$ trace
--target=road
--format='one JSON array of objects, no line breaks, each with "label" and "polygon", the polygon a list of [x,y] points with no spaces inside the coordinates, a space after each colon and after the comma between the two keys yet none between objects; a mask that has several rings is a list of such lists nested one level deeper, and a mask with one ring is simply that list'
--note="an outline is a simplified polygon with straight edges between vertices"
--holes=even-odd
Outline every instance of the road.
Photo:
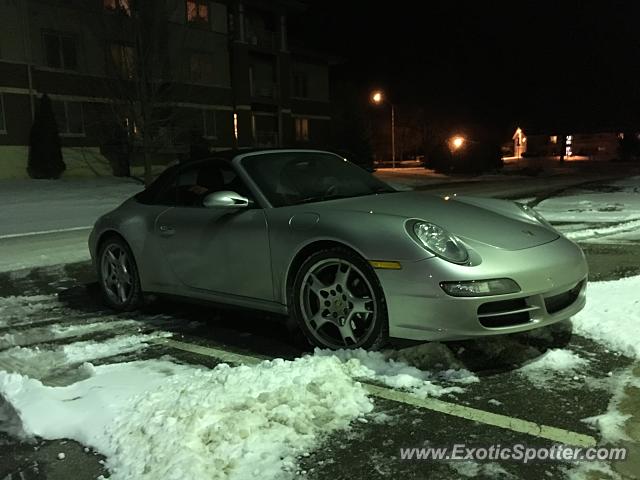
[{"label": "road", "polygon": [[[482,464],[446,462],[406,461],[399,458],[399,448],[457,444],[488,445],[497,441],[503,445],[523,443],[532,446],[550,446],[555,442],[545,437],[539,425],[554,427],[563,438],[598,438],[598,432],[581,420],[606,411],[611,399],[611,391],[593,386],[595,381],[605,381],[611,374],[639,366],[634,360],[615,353],[590,340],[574,335],[566,348],[591,360],[587,372],[578,378],[553,377],[542,383],[534,382],[520,371],[520,367],[554,346],[551,341],[515,335],[507,342],[456,342],[441,350],[481,379],[465,387],[463,392],[444,398],[447,403],[460,406],[462,414],[443,413],[430,406],[412,404],[409,397],[399,390],[393,400],[375,396],[375,414],[386,414],[387,421],[356,423],[347,436],[341,432],[324,439],[320,447],[298,459],[300,477],[313,479],[394,478],[418,479],[429,478],[456,479],[464,477],[495,478],[563,478],[568,466],[557,462],[520,463]],[[135,314],[115,315],[101,306],[94,274],[88,262],[72,260],[64,264],[0,272],[0,297],[58,295],[41,309],[20,310],[20,326],[0,329],[0,335],[11,334],[15,340],[21,332],[36,342],[29,347],[51,348],[92,340],[104,342],[123,334],[122,320],[136,322],[130,329],[140,332],[169,331],[177,342],[170,344],[158,342],[141,351],[124,352],[116,357],[90,360],[95,365],[168,355],[186,363],[213,368],[230,353],[240,362],[262,357],[293,359],[310,352],[309,348],[277,318],[253,312],[184,304],[161,299]],[[3,434],[0,438],[0,479],[94,479],[100,475],[108,476],[100,456],[71,440],[24,442]],[[608,280],[640,274],[640,245],[590,244],[584,246],[593,280]],[[42,235],[0,239],[3,258],[22,254],[25,249],[40,249],[57,258],[50,245],[82,245],[86,240],[87,231],[75,230]],[[511,186],[468,184],[455,186],[458,193],[472,194],[492,191],[495,196],[544,196],[577,180],[529,184],[516,190]],[[612,464],[615,471],[624,478],[637,478],[640,467],[637,443],[631,442],[632,460]],[[63,368],[42,374],[43,382],[53,385],[64,385],[74,381],[75,371]],[[99,323],[95,331],[59,338],[52,334],[53,327],[82,326]],[[26,367],[1,354],[8,349],[0,344],[0,369],[19,370]],[[494,422],[492,414],[507,419],[506,423]],[[446,188],[437,186],[434,191],[442,194]],[[529,430],[523,427],[531,424],[537,427]]]}]

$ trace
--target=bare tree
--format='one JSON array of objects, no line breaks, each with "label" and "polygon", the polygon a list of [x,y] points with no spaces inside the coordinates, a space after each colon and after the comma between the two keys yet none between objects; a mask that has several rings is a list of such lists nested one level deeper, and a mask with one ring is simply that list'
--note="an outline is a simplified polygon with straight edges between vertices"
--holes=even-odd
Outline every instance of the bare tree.
[{"label": "bare tree", "polygon": [[[167,141],[167,137],[171,137],[170,126],[174,112],[166,105],[176,84],[171,73],[169,41],[182,43],[180,39],[171,36],[176,32],[170,32],[168,20],[180,3],[174,0],[161,1],[153,0],[112,0],[105,5],[111,4],[115,14],[104,17],[102,37],[109,40],[107,55],[110,72],[105,82],[111,98],[110,108],[115,118],[115,129],[125,129],[130,153],[135,150],[141,151],[144,167],[144,180],[147,185],[152,181],[153,156]],[[183,26],[181,35],[187,35]]]}]

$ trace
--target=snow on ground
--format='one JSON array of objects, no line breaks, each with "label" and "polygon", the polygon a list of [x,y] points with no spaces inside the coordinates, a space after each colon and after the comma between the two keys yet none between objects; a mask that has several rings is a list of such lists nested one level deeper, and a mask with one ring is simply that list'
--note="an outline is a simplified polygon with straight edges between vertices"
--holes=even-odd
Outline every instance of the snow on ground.
[{"label": "snow on ground", "polygon": [[475,375],[462,367],[455,359],[447,347],[439,343],[428,343],[406,350],[381,352],[367,351],[361,349],[332,351],[316,349],[315,355],[321,357],[326,356],[339,358],[344,364],[353,377],[379,382],[390,387],[405,389],[419,396],[441,396],[447,394],[460,393],[464,391],[463,385],[479,381]]},{"label": "snow on ground", "polygon": [[488,462],[480,463],[472,461],[455,461],[447,463],[449,464],[447,465],[461,477],[470,478],[475,478],[479,477],[483,478],[500,479],[514,479],[516,477],[505,470],[499,463],[493,462]]},{"label": "snow on ground", "polygon": [[599,461],[577,463],[575,466],[564,469],[564,472],[568,480],[599,480],[603,479],[612,480],[617,480],[621,478],[608,463]]},{"label": "snow on ground", "polygon": [[640,336],[638,332],[640,325],[640,275],[611,281],[589,283],[587,293],[587,306],[573,318],[573,329],[574,333],[590,338],[612,349],[633,357],[640,358]]},{"label": "snow on ground", "polygon": [[131,320],[122,320],[120,321],[101,321],[84,324],[58,325],[58,324],[36,327],[29,329],[0,334],[0,349],[4,349],[16,346],[23,346],[80,336],[85,335],[93,334],[116,329],[120,331],[137,327],[138,322]]},{"label": "snow on ground", "polygon": [[0,239],[0,248],[2,252],[0,256],[0,272],[11,272],[22,269],[28,269],[88,261],[91,259],[88,247],[89,228],[78,231],[65,232],[55,234],[6,239]]},{"label": "snow on ground", "polygon": [[3,207],[0,211],[0,238],[9,235],[91,226],[99,216],[116,207],[125,200],[143,189],[140,183],[128,178],[101,177],[97,178],[47,180],[0,180],[0,203]]},{"label": "snow on ground", "polygon": [[44,380],[56,374],[63,373],[70,369],[75,371],[69,372],[71,378],[84,375],[84,370],[78,372],[74,370],[83,363],[143,350],[148,347],[150,342],[171,335],[166,332],[156,332],[149,334],[119,335],[105,340],[97,341],[90,340],[77,342],[69,344],[44,347],[14,347],[0,352],[0,371],[22,374],[38,380]]},{"label": "snow on ground", "polygon": [[559,377],[570,377],[584,369],[589,362],[584,358],[572,351],[567,349],[551,349],[541,356],[537,358],[518,369],[518,373],[524,376],[535,385],[542,386],[549,381]]},{"label": "snow on ground", "polygon": [[633,416],[629,413],[624,413],[620,407],[622,403],[628,395],[627,389],[631,388],[640,389],[640,378],[633,374],[633,369],[631,368],[612,376],[608,380],[607,389],[613,393],[606,412],[599,415],[583,419],[585,423],[589,424],[598,429],[602,436],[602,440],[606,443],[614,444],[623,441],[631,441],[625,430],[625,422]]},{"label": "snow on ground", "polygon": [[129,197],[142,190],[143,186],[134,180],[111,177],[100,178],[45,180],[0,180],[0,203],[4,206],[0,211],[0,272],[85,261],[89,259],[87,241],[90,229],[98,217],[116,207]]},{"label": "snow on ground", "polygon": [[344,364],[335,357],[308,356],[294,361],[274,360],[251,366],[230,367],[224,363],[209,371],[164,360],[149,360],[94,367],[91,377],[66,387],[46,387],[39,381],[17,374],[0,373],[0,391],[6,400],[0,416],[13,432],[47,439],[70,438],[92,447],[108,457],[107,465],[113,479],[194,478],[223,479],[243,479],[250,478],[277,479],[294,477],[295,456],[312,448],[325,434],[348,427],[351,421],[370,412],[373,406],[363,387],[352,379]]},{"label": "snow on ground", "polygon": [[0,327],[19,325],[25,322],[26,317],[28,320],[29,315],[52,309],[57,302],[57,297],[54,295],[38,295],[36,296],[13,296],[0,298]]},{"label": "snow on ground", "polygon": [[598,241],[625,241],[640,240],[640,177],[631,177],[624,180],[615,181],[602,186],[597,190],[577,190],[574,194],[546,199],[536,206],[536,210],[570,238],[579,241],[593,240]]}]

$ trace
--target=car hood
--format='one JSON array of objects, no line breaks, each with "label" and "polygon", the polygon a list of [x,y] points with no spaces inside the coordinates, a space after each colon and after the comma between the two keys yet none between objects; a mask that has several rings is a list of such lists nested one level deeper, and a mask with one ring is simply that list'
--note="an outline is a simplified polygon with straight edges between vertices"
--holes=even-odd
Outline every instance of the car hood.
[{"label": "car hood", "polygon": [[328,210],[356,211],[371,214],[390,215],[424,220],[439,225],[460,238],[483,243],[495,247],[508,250],[518,250],[534,247],[554,240],[560,236],[555,232],[526,217],[514,203],[494,199],[442,197],[419,192],[399,192],[334,200],[315,204],[316,210],[321,216],[323,211]]}]

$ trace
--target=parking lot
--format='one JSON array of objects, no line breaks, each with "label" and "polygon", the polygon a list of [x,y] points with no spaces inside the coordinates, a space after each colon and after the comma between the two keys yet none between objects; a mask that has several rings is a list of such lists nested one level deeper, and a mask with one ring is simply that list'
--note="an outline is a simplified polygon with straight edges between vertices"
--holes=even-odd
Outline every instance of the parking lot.
[{"label": "parking lot", "polygon": [[[283,463],[285,472],[296,477],[318,479],[379,478],[636,478],[640,469],[640,400],[639,389],[640,365],[630,352],[622,352],[575,332],[567,344],[557,342],[570,326],[563,324],[546,332],[444,344],[400,345],[379,354],[338,354],[340,360],[363,386],[373,407],[355,416],[348,427],[319,432],[306,450],[289,449],[294,461]],[[27,375],[51,387],[69,387],[88,378],[86,361],[94,367],[153,359],[209,370],[220,364],[255,365],[265,359],[293,360],[329,356],[329,352],[314,352],[281,319],[256,312],[224,309],[157,299],[135,314],[115,314],[102,307],[94,273],[88,261],[6,271],[0,278],[0,370]],[[0,478],[94,479],[100,475],[109,476],[106,457],[76,441],[64,438],[27,440],[5,433],[0,438]],[[615,445],[629,448],[627,460],[618,462],[498,461],[401,460],[401,448],[448,447],[458,444],[474,447],[525,445],[530,447]],[[607,302],[597,283],[640,276],[640,245],[634,240],[600,241],[592,236],[581,242],[590,266],[592,301]],[[156,452],[193,448],[188,439],[168,439]],[[148,474],[161,472],[162,458],[149,459]],[[6,404],[0,410],[0,420],[10,423],[16,420]],[[584,421],[610,412],[607,421]],[[564,197],[576,192],[563,191]]]}]

